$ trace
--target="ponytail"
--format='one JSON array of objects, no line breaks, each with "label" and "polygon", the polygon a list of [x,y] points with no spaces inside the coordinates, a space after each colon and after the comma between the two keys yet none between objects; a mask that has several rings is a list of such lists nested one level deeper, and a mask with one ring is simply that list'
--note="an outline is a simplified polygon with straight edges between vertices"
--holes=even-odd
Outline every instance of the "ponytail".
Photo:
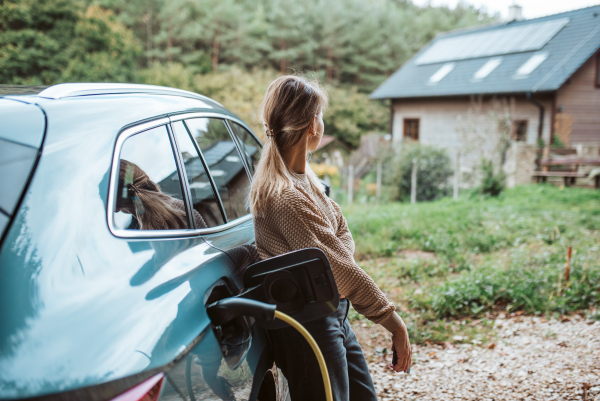
[{"label": "ponytail", "polygon": [[[309,82],[305,78],[296,76],[282,76],[270,84],[261,104],[259,113],[266,132],[266,140],[254,175],[248,200],[248,205],[252,213],[256,215],[266,211],[269,199],[274,196],[281,194],[283,190],[293,186],[292,179],[280,151],[290,148],[300,141],[307,133],[316,115],[327,107],[328,100],[325,92],[317,82]],[[323,186],[306,161],[306,174],[313,190],[323,192]]]}]

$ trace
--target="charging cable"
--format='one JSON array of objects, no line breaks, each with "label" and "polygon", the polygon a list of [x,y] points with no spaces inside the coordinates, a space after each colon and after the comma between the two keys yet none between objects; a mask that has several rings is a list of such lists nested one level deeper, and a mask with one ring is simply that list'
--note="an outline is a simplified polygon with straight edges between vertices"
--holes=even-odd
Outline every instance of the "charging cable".
[{"label": "charging cable", "polygon": [[327,401],[333,401],[332,390],[329,376],[324,358],[320,349],[312,336],[300,323],[291,317],[279,311],[275,310],[275,317],[287,323],[298,331],[307,341],[311,347],[318,361],[321,370]]},{"label": "charging cable", "polygon": [[224,324],[237,317],[244,316],[251,316],[258,320],[272,321],[276,318],[285,322],[296,329],[307,341],[311,347],[317,359],[321,370],[327,401],[333,401],[331,384],[324,357],[316,342],[310,333],[296,320],[286,314],[276,310],[276,305],[268,304],[250,299],[238,298],[232,297],[215,302],[207,307],[207,313],[213,324],[219,326]]}]

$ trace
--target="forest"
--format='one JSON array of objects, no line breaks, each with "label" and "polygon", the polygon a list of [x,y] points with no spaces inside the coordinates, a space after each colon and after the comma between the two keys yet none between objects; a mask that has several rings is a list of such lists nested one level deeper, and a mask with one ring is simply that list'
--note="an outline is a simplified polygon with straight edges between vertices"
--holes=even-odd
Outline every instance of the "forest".
[{"label": "forest", "polygon": [[108,0],[0,0],[0,84],[22,84],[51,85],[64,82],[132,82],[164,85],[195,91],[215,98],[257,128],[256,108],[269,82],[279,74],[300,73],[313,75],[326,85],[331,99],[331,106],[325,117],[327,132],[353,147],[358,146],[362,134],[388,131],[389,111],[385,104],[368,100],[368,94],[436,35],[442,32],[495,22],[499,18],[462,3],[452,10],[446,7],[419,7],[406,0],[374,0],[367,2],[356,0]]}]

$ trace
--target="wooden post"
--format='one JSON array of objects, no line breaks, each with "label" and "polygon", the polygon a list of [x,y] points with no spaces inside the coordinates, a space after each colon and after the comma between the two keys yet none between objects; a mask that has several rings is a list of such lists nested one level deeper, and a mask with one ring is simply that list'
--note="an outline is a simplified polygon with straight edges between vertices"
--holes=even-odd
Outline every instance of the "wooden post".
[{"label": "wooden post", "polygon": [[567,256],[566,266],[565,275],[565,283],[568,283],[570,276],[570,264],[572,251],[572,247],[570,246],[569,245]]},{"label": "wooden post", "polygon": [[377,181],[376,196],[377,204],[379,205],[381,201],[381,193],[382,187],[381,189],[382,183],[382,163],[378,161],[377,166]]},{"label": "wooden post", "polygon": [[352,204],[353,202],[353,196],[354,176],[354,169],[353,165],[349,165],[348,168],[348,204]]},{"label": "wooden post", "polygon": [[[543,148],[542,159],[548,159],[549,157],[550,150],[549,146],[546,146]],[[549,169],[548,165],[544,165],[542,168],[543,173],[544,172],[548,172],[549,170]]]},{"label": "wooden post", "polygon": [[414,204],[416,203],[416,199],[417,179],[417,159],[413,157],[412,165],[411,186],[411,203]]},{"label": "wooden post", "polygon": [[453,183],[454,183],[453,192],[453,198],[454,200],[458,200],[459,189],[460,177],[460,151],[458,151],[456,155],[455,164],[454,178]]}]

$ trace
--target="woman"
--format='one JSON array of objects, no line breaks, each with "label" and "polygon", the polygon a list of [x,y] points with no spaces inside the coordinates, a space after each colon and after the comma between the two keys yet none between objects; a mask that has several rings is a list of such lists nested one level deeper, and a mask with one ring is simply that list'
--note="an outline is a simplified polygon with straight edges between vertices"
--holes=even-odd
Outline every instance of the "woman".
[{"label": "woman", "polygon": [[[326,196],[318,179],[307,163],[308,153],[316,149],[323,135],[324,127],[322,116],[328,102],[326,92],[317,84],[296,76],[283,76],[271,83],[261,104],[260,115],[267,137],[252,183],[249,201],[254,220],[256,243],[261,259],[265,259],[288,252],[309,247],[317,247],[325,252],[329,260],[341,298],[338,310],[332,315],[309,322],[305,326],[317,342],[325,357],[336,400],[376,400],[376,394],[364,355],[347,320],[350,301],[354,309],[375,323],[382,324],[392,335],[392,345],[397,351],[399,362],[392,368],[397,371],[408,371],[411,361],[410,345],[406,328],[400,317],[396,314],[394,305],[390,303],[374,282],[353,260],[354,242],[340,207]],[[289,383],[292,400],[325,400],[325,394],[317,361],[304,339],[291,328],[269,331],[277,366],[281,368]]]},{"label": "woman", "polygon": [[[138,166],[134,163],[121,158],[117,191],[116,212],[123,212],[133,215],[134,219],[128,229],[146,230],[188,229],[184,202],[172,197],[163,192],[158,184],[151,180],[149,176]],[[197,228],[203,228],[207,227],[202,217],[197,211],[193,210],[195,220]]]}]

